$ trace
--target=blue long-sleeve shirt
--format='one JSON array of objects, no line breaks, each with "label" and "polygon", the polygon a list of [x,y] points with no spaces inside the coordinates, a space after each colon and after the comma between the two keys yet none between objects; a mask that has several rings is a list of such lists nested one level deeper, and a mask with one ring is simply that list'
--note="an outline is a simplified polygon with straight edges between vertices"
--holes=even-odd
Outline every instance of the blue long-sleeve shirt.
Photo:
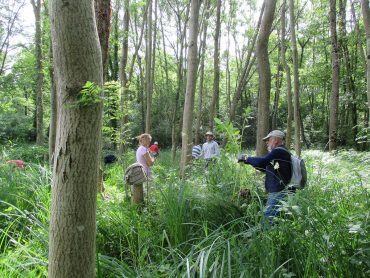
[{"label": "blue long-sleeve shirt", "polygon": [[265,182],[265,188],[268,193],[279,192],[283,190],[290,181],[292,175],[291,168],[291,155],[286,149],[284,145],[280,145],[278,149],[274,148],[273,150],[266,155],[261,157],[248,157],[244,163],[249,164],[255,168],[266,173]]}]

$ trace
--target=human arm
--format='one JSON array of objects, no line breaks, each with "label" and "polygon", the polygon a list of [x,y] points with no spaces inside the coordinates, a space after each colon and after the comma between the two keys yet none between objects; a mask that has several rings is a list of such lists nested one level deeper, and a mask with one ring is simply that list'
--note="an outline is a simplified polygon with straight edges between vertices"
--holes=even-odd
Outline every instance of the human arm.
[{"label": "human arm", "polygon": [[143,157],[147,165],[150,167],[154,165],[155,158],[150,155],[149,152],[145,152],[147,153],[143,154]]},{"label": "human arm", "polygon": [[259,157],[255,157],[244,155],[239,156],[238,158],[238,162],[244,162],[245,164],[249,164],[253,166],[255,168],[259,170],[264,171],[269,163],[270,163],[274,160],[280,160],[282,156],[286,151],[282,149],[274,149],[266,155],[264,156]]}]

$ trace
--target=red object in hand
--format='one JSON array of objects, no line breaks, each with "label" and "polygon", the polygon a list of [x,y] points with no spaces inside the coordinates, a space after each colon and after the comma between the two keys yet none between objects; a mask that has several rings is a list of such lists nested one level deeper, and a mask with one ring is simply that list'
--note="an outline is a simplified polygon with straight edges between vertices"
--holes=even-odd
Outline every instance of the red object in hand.
[{"label": "red object in hand", "polygon": [[19,168],[23,168],[24,164],[25,163],[21,160],[10,160],[6,162],[6,163],[10,164],[14,164]]},{"label": "red object in hand", "polygon": [[154,144],[149,147],[151,148],[149,148],[152,153],[157,154],[159,153],[159,150],[158,145]]}]

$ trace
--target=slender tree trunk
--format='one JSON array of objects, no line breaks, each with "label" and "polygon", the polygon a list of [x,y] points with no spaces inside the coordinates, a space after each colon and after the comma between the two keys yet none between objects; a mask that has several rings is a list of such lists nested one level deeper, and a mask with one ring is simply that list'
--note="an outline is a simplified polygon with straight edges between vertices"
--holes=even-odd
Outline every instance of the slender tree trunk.
[{"label": "slender tree trunk", "polygon": [[271,126],[272,130],[274,130],[278,128],[277,125],[279,124],[277,124],[279,109],[279,103],[280,93],[282,82],[281,63],[280,65],[281,57],[281,50],[279,49],[278,53],[278,57],[277,61],[278,61],[277,67],[277,71],[275,79],[275,87],[274,102],[273,107],[272,118],[271,122],[272,122]]},{"label": "slender tree trunk", "polygon": [[219,87],[220,77],[219,56],[220,40],[221,18],[221,0],[218,0],[217,3],[216,26],[215,34],[214,39],[214,73],[213,88],[213,92],[210,110],[209,126],[209,130],[213,130],[214,126],[214,118],[217,117],[217,105],[219,97]]},{"label": "slender tree trunk", "polygon": [[103,74],[104,80],[107,80],[107,75],[109,51],[109,39],[110,35],[111,17],[111,11],[112,13],[111,4],[111,0],[94,0],[95,6],[95,13],[97,25],[99,40],[102,52]]},{"label": "slender tree trunk", "polygon": [[43,80],[44,78],[42,61],[43,57],[42,56],[42,42],[41,35],[42,37],[41,24],[41,0],[30,0],[33,7],[35,18],[36,27],[35,36],[35,41],[36,63],[37,78],[36,85],[36,144],[42,145],[44,140],[43,123]]},{"label": "slender tree trunk", "polygon": [[366,73],[367,81],[367,95],[368,113],[370,113],[370,15],[369,0],[361,0],[362,11],[364,24],[366,35],[366,53],[367,69]]},{"label": "slender tree trunk", "polygon": [[357,18],[354,6],[354,4],[353,0],[351,0],[351,14],[354,22],[354,26],[356,34],[357,47],[359,52],[361,64],[363,65],[365,72],[366,70],[366,62],[367,62],[365,58],[365,50],[363,49],[361,37],[362,37],[362,33],[360,29],[359,23]]},{"label": "slender tree trunk", "polygon": [[[254,63],[254,59],[250,60],[256,44],[257,38],[260,28],[265,8],[265,2],[262,7],[257,25],[252,42],[249,49],[244,67],[242,71],[242,75],[239,77],[239,81],[232,100],[229,114],[230,120],[231,121],[233,121],[235,117],[236,109],[236,108],[241,96],[241,94],[245,87],[249,76],[250,75],[249,73],[251,68]],[[255,58],[256,56],[252,57]]]},{"label": "slender tree trunk", "polygon": [[56,87],[54,75],[53,58],[52,47],[52,43],[50,42],[49,58],[50,60],[49,72],[51,85],[50,92],[50,117],[49,138],[49,163],[52,167],[53,164],[55,147],[56,136],[57,124],[58,109],[57,100]]},{"label": "slender tree trunk", "polygon": [[[95,268],[96,254],[95,250],[96,220],[96,196],[97,192],[99,160],[98,156],[100,144],[101,118],[102,103],[81,103],[79,98],[82,88],[89,81],[101,88],[103,84],[103,71],[101,54],[94,13],[94,0],[69,1],[67,6],[65,1],[59,0],[50,0],[51,33],[53,48],[54,65],[58,99],[58,107],[59,115],[58,120],[53,175],[50,227],[49,232],[49,277],[95,277]],[[97,99],[101,98],[101,90],[95,90],[92,98]]]},{"label": "slender tree trunk", "polygon": [[299,90],[299,78],[298,57],[297,44],[295,30],[294,4],[294,0],[289,0],[289,10],[291,42],[292,47],[293,65],[293,74],[294,78],[293,82],[294,100],[294,132],[295,150],[297,155],[300,156],[301,154],[301,139],[300,134],[301,136],[300,115]]},{"label": "slender tree trunk", "polygon": [[151,120],[152,98],[153,89],[152,70],[152,45],[153,47],[152,40],[152,23],[153,25],[152,18],[152,0],[149,0],[148,20],[147,25],[147,30],[146,51],[146,55],[145,59],[146,65],[145,73],[146,93],[146,112],[145,131],[146,133],[150,133],[151,127]]},{"label": "slender tree trunk", "polygon": [[128,99],[129,101],[128,92],[128,83],[126,71],[127,64],[128,58],[128,46],[129,30],[130,14],[129,9],[130,1],[128,0],[124,0],[124,10],[123,29],[122,52],[120,71],[120,77],[122,89],[121,102],[121,108],[120,131],[120,141],[119,146],[120,154],[122,155],[124,151],[125,140],[125,136],[126,132],[125,128],[128,121]]},{"label": "slender tree trunk", "polygon": [[261,139],[268,133],[269,129],[269,107],[271,83],[271,74],[269,61],[268,48],[268,43],[275,11],[276,5],[276,0],[265,0],[265,8],[262,20],[260,33],[259,33],[257,41],[257,55],[259,79],[259,88],[258,107],[257,130],[257,135],[256,152],[257,156],[265,154],[267,150],[265,144]]},{"label": "slender tree trunk", "polygon": [[332,60],[331,65],[332,63],[332,87],[330,101],[329,129],[329,151],[335,151],[337,148],[337,139],[338,117],[339,91],[339,51],[337,39],[337,35],[336,26],[337,26],[336,19],[336,0],[330,0],[330,24],[331,36],[332,50],[331,54]]},{"label": "slender tree trunk", "polygon": [[197,146],[200,142],[200,131],[202,112],[203,97],[204,85],[204,68],[206,52],[206,41],[208,25],[209,13],[209,1],[207,1],[205,16],[205,19],[203,29],[202,48],[200,49],[201,53],[200,59],[199,80],[199,92],[197,110],[198,113],[196,121],[195,134],[195,138],[194,142]]},{"label": "slender tree trunk", "polygon": [[[186,33],[187,20],[183,21],[180,13],[177,13],[178,36],[180,37],[179,58],[177,64],[177,86],[175,99],[173,109],[171,124],[171,135],[172,141],[171,154],[172,162],[174,162],[176,157],[177,141],[178,137],[177,126],[178,111],[180,95],[184,88],[184,75],[183,71],[184,53]],[[188,19],[189,15],[190,7],[188,5],[185,18]],[[184,25],[182,29],[181,25],[182,21]]]},{"label": "slender tree trunk", "polygon": [[200,0],[191,0],[191,12],[189,33],[188,50],[188,70],[187,79],[185,100],[183,116],[182,137],[182,141],[181,162],[180,166],[181,176],[184,177],[185,175],[186,167],[191,158],[192,134],[193,115],[194,105],[194,97],[196,86],[196,82],[198,62],[197,46],[198,28],[199,11],[200,5]]}]

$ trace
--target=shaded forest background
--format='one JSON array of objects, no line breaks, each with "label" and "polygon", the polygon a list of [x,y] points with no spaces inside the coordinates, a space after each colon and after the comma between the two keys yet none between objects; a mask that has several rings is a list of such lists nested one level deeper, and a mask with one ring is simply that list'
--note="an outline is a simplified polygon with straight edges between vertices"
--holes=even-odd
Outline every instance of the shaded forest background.
[{"label": "shaded forest background", "polygon": [[[162,147],[176,147],[180,144],[187,75],[187,55],[190,1],[127,1],[111,1],[105,34],[108,48],[105,65],[104,114],[103,137],[105,148],[112,149],[134,144],[132,138],[145,131],[150,132]],[[214,127],[213,117],[225,122],[229,121],[242,132],[244,145],[250,147],[256,143],[259,84],[256,51],[260,14],[264,6],[258,1],[208,1],[202,1],[199,12],[198,41],[198,63],[193,124],[194,142],[204,141],[203,134]],[[0,138],[3,143],[8,140],[46,143],[50,132],[54,98],[50,27],[47,1],[31,1],[33,9],[26,0],[1,1],[0,30],[0,121]],[[294,1],[294,22],[299,74],[299,115],[300,135],[303,147],[316,146],[325,149],[329,140],[330,100],[332,89],[332,48],[329,9],[329,1]],[[366,42],[365,27],[359,1],[339,0],[336,4],[336,25],[339,60],[339,84],[337,145],[364,150],[368,139],[369,110],[366,91]],[[288,109],[288,92],[293,87],[294,49],[291,38],[288,3],[278,0],[268,44],[268,49],[271,72],[271,90],[268,106],[269,129],[279,128],[286,131],[289,120]],[[25,23],[21,13],[27,6],[37,23],[32,34],[24,33]],[[217,134],[219,142],[223,139],[221,134]]]}]

